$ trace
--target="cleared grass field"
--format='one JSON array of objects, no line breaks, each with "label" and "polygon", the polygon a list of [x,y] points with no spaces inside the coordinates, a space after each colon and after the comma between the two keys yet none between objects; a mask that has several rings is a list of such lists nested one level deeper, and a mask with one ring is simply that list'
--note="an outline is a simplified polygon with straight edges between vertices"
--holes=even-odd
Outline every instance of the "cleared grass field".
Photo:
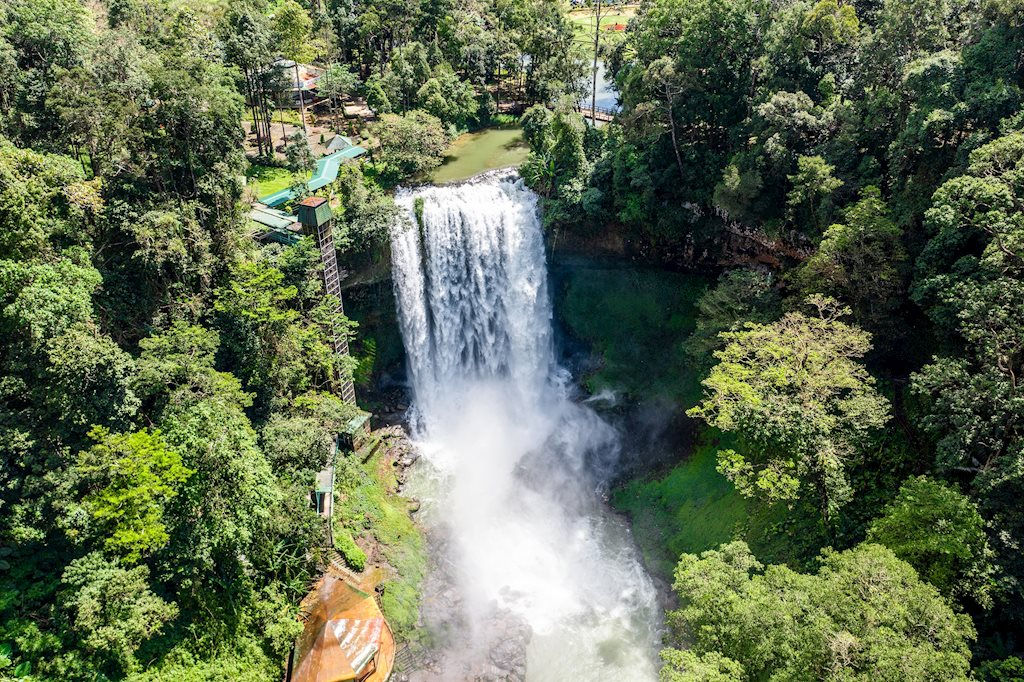
[{"label": "cleared grass field", "polygon": [[256,197],[262,197],[288,187],[292,184],[292,173],[286,169],[277,167],[254,164],[250,164],[247,174],[247,182]]},{"label": "cleared grass field", "polygon": [[[592,44],[594,29],[594,7],[568,11],[568,16],[574,25],[575,38],[579,42]],[[616,24],[626,24],[636,14],[637,6],[633,5],[625,5],[613,8],[602,9],[601,25],[602,33],[602,41],[609,32],[606,27]]]}]

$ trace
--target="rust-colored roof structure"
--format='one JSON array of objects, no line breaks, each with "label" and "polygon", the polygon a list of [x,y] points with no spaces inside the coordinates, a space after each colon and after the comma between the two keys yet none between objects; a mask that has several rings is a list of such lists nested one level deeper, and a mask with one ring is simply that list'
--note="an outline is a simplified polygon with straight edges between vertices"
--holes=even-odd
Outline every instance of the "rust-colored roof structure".
[{"label": "rust-colored roof structure", "polygon": [[389,678],[394,664],[395,650],[394,637],[373,596],[333,573],[327,572],[303,602],[302,608],[306,616],[305,628],[293,651],[290,682],[384,682]]},{"label": "rust-colored roof structure", "polygon": [[326,198],[314,196],[309,197],[305,198],[298,202],[299,205],[312,208],[315,208],[326,202],[328,200]]}]

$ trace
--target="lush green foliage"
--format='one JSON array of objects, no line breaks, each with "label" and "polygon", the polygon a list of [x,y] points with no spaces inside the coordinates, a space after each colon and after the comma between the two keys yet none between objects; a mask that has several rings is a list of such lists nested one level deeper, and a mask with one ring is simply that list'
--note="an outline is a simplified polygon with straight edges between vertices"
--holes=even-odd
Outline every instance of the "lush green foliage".
[{"label": "lush green foliage", "polygon": [[[347,491],[336,507],[336,519],[354,534],[367,534],[374,538],[388,563],[394,570],[382,584],[381,607],[392,627],[401,637],[414,638],[425,634],[415,632],[419,606],[419,584],[426,572],[426,555],[422,536],[408,514],[408,501],[396,494],[395,472],[390,463],[383,459],[379,451],[362,464],[353,458],[346,458],[339,463],[336,475],[340,484]],[[353,552],[352,559],[358,563],[358,552]]]},{"label": "lush green foliage", "polygon": [[923,579],[931,583],[945,595],[961,598],[972,598],[986,606],[991,606],[992,571],[991,555],[984,529],[984,522],[974,503],[957,491],[941,483],[922,477],[908,479],[896,497],[868,530],[868,539],[889,548],[898,556],[912,565]]},{"label": "lush green foliage", "polygon": [[[1005,659],[1009,676],[1024,606],[1023,517],[1019,509],[1024,442],[1020,381],[1024,343],[1024,229],[1021,222],[1023,16],[1017,2],[798,0],[655,0],[644,4],[606,60],[621,94],[622,112],[583,153],[589,162],[576,174],[533,184],[562,204],[546,218],[560,230],[615,236],[630,245],[630,252],[675,265],[727,265],[720,283],[701,298],[694,333],[680,341],[707,377],[705,400],[691,413],[737,436],[720,465],[739,490],[763,499],[799,498],[786,518],[804,530],[812,497],[831,528],[813,542],[848,548],[867,538],[887,545],[955,604],[974,615],[983,637],[974,650],[980,659]],[[619,496],[641,524],[659,525],[673,551],[705,550],[707,516],[695,507],[709,496],[686,497],[678,481],[699,482],[681,462],[667,475],[629,484]],[[721,646],[667,657],[670,680],[736,677]],[[850,310],[849,321],[803,314],[807,297],[831,297]],[[806,567],[809,548],[792,541],[782,560]],[[753,527],[740,523],[731,528],[765,554]],[[536,114],[523,124],[543,131],[549,120]],[[682,510],[694,511],[695,527],[687,527]],[[740,679],[760,678],[744,666]],[[530,139],[536,154],[546,141]]]},{"label": "lush green foliage", "polygon": [[730,481],[717,471],[717,442],[700,443],[684,462],[665,475],[649,480],[633,480],[615,492],[612,501],[615,507],[629,514],[632,524],[632,531],[643,551],[646,564],[666,579],[670,577],[680,554],[691,552],[700,552],[712,549],[740,534],[751,535],[742,532],[752,519],[752,505],[737,493]]},{"label": "lush green foliage", "polygon": [[[298,627],[293,607],[316,571],[322,528],[305,497],[333,434],[356,410],[331,395],[353,371],[361,382],[393,344],[361,343],[359,364],[334,357],[327,329],[354,330],[319,293],[317,253],[309,242],[258,249],[247,240],[240,201],[245,117],[259,157],[272,157],[271,114],[288,92],[278,56],[323,64],[322,93],[338,129],[345,99],[359,94],[379,116],[366,169],[346,168],[339,175],[336,241],[355,265],[379,260],[396,210],[382,189],[436,168],[454,132],[530,106],[519,119],[531,151],[520,172],[542,198],[545,223],[558,235],[612,237],[632,256],[679,265],[728,266],[714,287],[619,272],[565,284],[568,326],[601,354],[588,385],[673,405],[726,432],[717,473],[711,466],[715,430],[706,430],[692,460],[623,489],[615,500],[632,512],[645,548],[660,534],[664,551],[646,553],[662,567],[681,553],[674,630],[694,648],[665,651],[664,679],[965,679],[973,634],[963,608],[982,629],[976,678],[1014,679],[1024,602],[1024,405],[1019,378],[1024,374],[1024,11],[1011,0],[649,0],[605,54],[624,106],[616,122],[594,130],[574,110],[583,84],[570,21],[557,0],[383,3],[372,0],[285,1],[13,0],[0,8],[0,346],[0,670],[30,679],[273,679]],[[406,634],[414,625],[423,546],[384,468],[373,458],[339,467],[347,495],[337,509],[346,557],[359,564],[359,543],[377,542],[398,575],[389,576],[382,602],[395,627]],[[761,556],[806,568],[827,542],[818,572],[759,565],[742,544],[691,556],[741,535]],[[283,146],[296,183],[313,161],[301,134]]]},{"label": "lush green foliage", "polygon": [[693,643],[690,655],[669,651],[666,655],[667,680],[723,679],[728,680],[793,679],[850,680],[894,679],[907,680],[968,680],[971,641],[975,635],[969,617],[954,612],[933,587],[920,581],[913,569],[884,547],[867,543],[847,552],[824,552],[816,574],[801,574],[781,565],[762,566],[741,541],[699,555],[683,555],[676,569],[674,587],[682,605],[668,617],[677,635]]},{"label": "lush green foliage", "polygon": [[716,284],[701,295],[697,302],[697,313],[694,330],[687,338],[685,346],[691,361],[706,371],[713,363],[713,352],[724,348],[725,341],[721,334],[734,329],[746,322],[768,323],[775,319],[779,312],[779,294],[771,274],[763,271],[743,269],[737,269],[724,272]]},{"label": "lush green foliage", "polygon": [[[0,674],[40,680],[175,679],[271,680],[280,677],[285,653],[302,627],[295,612],[320,566],[325,525],[309,506],[309,490],[335,436],[358,409],[333,396],[356,362],[333,354],[333,332],[351,335],[354,327],[321,292],[319,255],[308,239],[290,247],[256,247],[245,234],[239,177],[246,173],[241,120],[248,107],[256,121],[277,84],[263,69],[277,50],[302,60],[319,55],[324,43],[315,34],[319,19],[299,2],[284,2],[273,12],[260,2],[184,3],[19,0],[0,9],[0,60],[7,75],[0,90],[0,561]],[[353,252],[377,250],[395,210],[376,184],[347,172],[337,187],[347,204],[339,214],[339,242]],[[311,165],[304,137],[286,149],[295,171]],[[402,585],[405,606],[415,613],[419,572]],[[353,79],[335,68],[338,98],[354,87]]]},{"label": "lush green foliage", "polygon": [[[131,563],[167,544],[169,538],[163,518],[166,505],[192,473],[183,466],[180,455],[168,447],[158,432],[139,431],[131,434],[112,434],[102,427],[96,427],[88,434],[97,444],[81,452],[67,472],[69,486],[60,492],[70,501],[81,499],[81,507],[73,506],[66,512],[66,531],[69,537],[80,541],[92,535],[102,536],[105,549]],[[83,521],[85,527],[75,527]]]},{"label": "lush green foliage", "polygon": [[380,154],[388,175],[394,181],[424,173],[440,165],[444,151],[449,141],[439,119],[425,111],[415,110],[406,115],[384,114],[375,126],[375,133],[382,141]]},{"label": "lush green foliage", "polygon": [[888,403],[874,388],[874,380],[858,361],[869,349],[869,335],[838,320],[844,312],[828,299],[811,297],[807,302],[818,309],[811,317],[793,311],[771,325],[747,324],[745,330],[721,333],[727,347],[714,354],[719,361],[704,382],[707,398],[688,413],[723,431],[736,432],[742,440],[742,450],[726,450],[719,453],[719,469],[747,496],[763,496],[772,501],[797,499],[802,493],[816,496],[826,522],[852,497],[848,471],[863,441],[886,422]]}]

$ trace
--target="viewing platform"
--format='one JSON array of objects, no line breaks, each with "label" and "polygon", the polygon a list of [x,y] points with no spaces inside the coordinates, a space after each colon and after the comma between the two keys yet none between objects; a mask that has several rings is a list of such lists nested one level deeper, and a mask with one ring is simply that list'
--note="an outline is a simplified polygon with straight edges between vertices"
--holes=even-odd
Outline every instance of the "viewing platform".
[{"label": "viewing platform", "polygon": [[585,120],[592,120],[605,123],[612,122],[617,113],[614,109],[597,106],[592,109],[588,106],[586,107],[580,107],[579,112]]},{"label": "viewing platform", "polygon": [[288,666],[287,682],[384,682],[389,678],[395,663],[396,644],[394,636],[374,597],[373,586],[356,584],[353,578],[328,570],[300,606],[301,617],[306,625],[294,648]]}]

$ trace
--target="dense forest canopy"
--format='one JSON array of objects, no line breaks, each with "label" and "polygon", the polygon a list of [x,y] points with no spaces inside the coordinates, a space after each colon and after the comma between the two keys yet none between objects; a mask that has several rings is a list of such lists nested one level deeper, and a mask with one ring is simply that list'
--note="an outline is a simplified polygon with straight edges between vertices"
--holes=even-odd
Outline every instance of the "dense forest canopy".
[{"label": "dense forest canopy", "polygon": [[[309,238],[288,246],[257,244],[248,225],[246,175],[256,165],[285,168],[298,196],[314,160],[305,115],[290,112],[288,61],[318,64],[324,121],[368,145],[372,159],[342,168],[333,186],[338,253],[348,264],[381,264],[396,214],[389,190],[436,167],[456,133],[516,117],[531,151],[519,173],[538,194],[553,243],[567,233],[584,242],[615,234],[643,262],[712,271],[718,279],[699,299],[695,332],[676,341],[702,375],[703,399],[684,408],[721,443],[717,468],[741,493],[776,516],[789,550],[768,563],[739,538],[715,550],[683,554],[673,578],[679,608],[669,613],[664,680],[1024,680],[1024,510],[1024,4],[1008,0],[644,0],[622,35],[598,42],[623,106],[608,126],[591,126],[578,111],[588,57],[559,0],[9,0],[0,14],[0,677],[42,680],[275,680],[298,632],[297,605],[323,564],[321,520],[306,501],[326,448],[359,408],[336,397],[347,380],[368,381],[374,352],[352,359],[334,354],[331,329],[353,339],[356,328],[321,291],[321,257]],[[413,627],[417,597],[407,589],[392,600],[397,627]],[[362,474],[350,467],[338,479],[355,491]],[[365,105],[370,124],[345,112],[352,101]],[[351,543],[345,558],[355,568],[361,551]]]},{"label": "dense forest canopy", "polygon": [[[704,370],[704,399],[689,413],[726,436],[717,467],[744,495],[768,508],[781,508],[794,539],[784,559],[801,574],[765,570],[736,545],[701,557],[684,557],[675,578],[682,609],[668,619],[686,652],[666,652],[666,679],[962,679],[970,674],[963,644],[972,641],[974,674],[982,679],[1018,679],[1020,659],[992,662],[1018,651],[1022,608],[1020,476],[1024,455],[1020,379],[1024,357],[1024,243],[1018,175],[1024,167],[1021,118],[1024,29],[1019,2],[656,0],[642,3],[623,37],[604,50],[620,93],[622,112],[598,135],[567,108],[529,110],[523,121],[533,152],[522,173],[545,199],[545,219],[554,231],[598,240],[617,233],[639,258],[678,264],[728,265],[719,282],[700,298],[695,332],[684,342],[693,362]],[[802,602],[773,583],[818,580],[826,593],[868,563],[885,576],[901,561],[909,562],[925,585],[906,583],[892,603],[919,600],[912,591],[936,592],[977,624],[978,637],[960,616],[939,616],[952,638],[931,654],[900,638],[898,647],[921,652],[920,663],[890,659],[862,626],[820,623],[833,615],[804,612],[823,633],[791,632],[792,642],[770,640],[775,602],[740,611],[751,590],[770,589],[773,599]],[[868,618],[871,604],[858,602],[846,608]],[[826,546],[845,552],[814,558]]]}]

